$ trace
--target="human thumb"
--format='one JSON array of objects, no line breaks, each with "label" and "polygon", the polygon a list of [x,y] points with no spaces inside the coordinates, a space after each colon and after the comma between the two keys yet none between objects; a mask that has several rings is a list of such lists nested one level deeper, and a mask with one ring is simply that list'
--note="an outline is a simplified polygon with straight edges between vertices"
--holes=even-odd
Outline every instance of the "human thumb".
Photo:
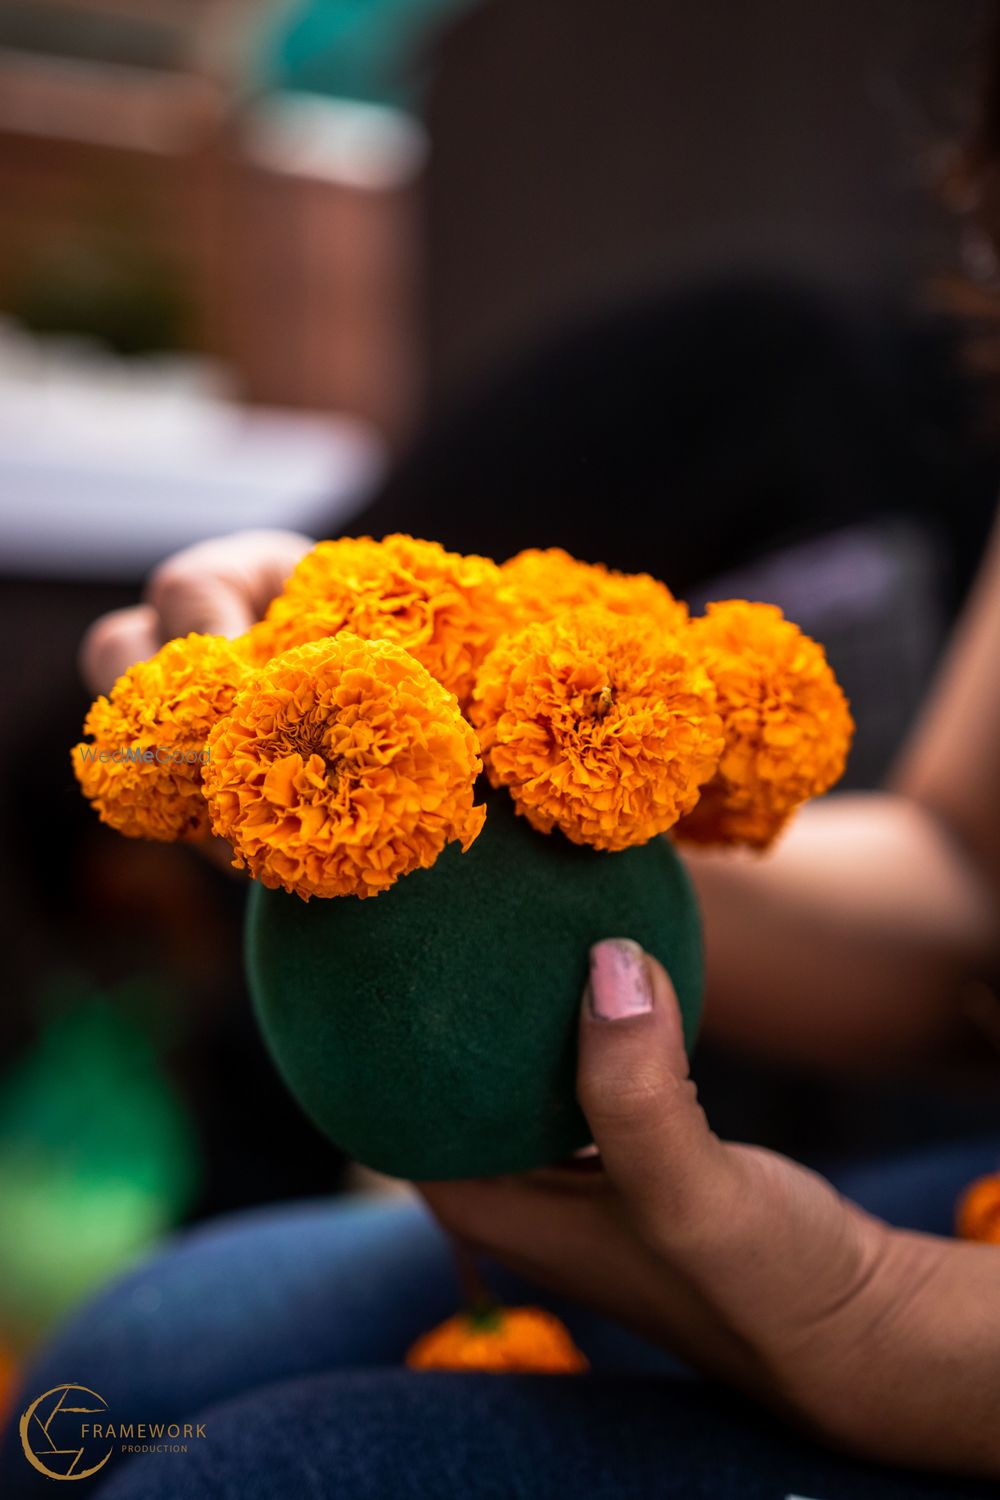
[{"label": "human thumb", "polygon": [[577,1086],[579,1098],[609,1178],[640,1219],[669,1222],[674,1230],[696,1229],[702,1219],[715,1213],[728,1176],[725,1148],[710,1130],[689,1077],[680,1012],[672,983],[663,967],[630,939],[614,938],[597,943],[590,952],[590,975],[581,1011]]}]

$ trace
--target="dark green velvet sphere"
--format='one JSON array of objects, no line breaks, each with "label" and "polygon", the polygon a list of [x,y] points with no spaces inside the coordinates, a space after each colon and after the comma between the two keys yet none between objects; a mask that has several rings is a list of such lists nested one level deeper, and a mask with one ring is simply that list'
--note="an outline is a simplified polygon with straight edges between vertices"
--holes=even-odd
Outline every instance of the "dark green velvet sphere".
[{"label": "dark green velvet sphere", "polygon": [[525,1170],[559,1160],[591,1139],[575,1098],[576,1028],[591,944],[605,937],[631,937],[665,964],[677,989],[689,1045],[697,1028],[702,992],[701,938],[695,899],[680,860],[664,839],[619,853],[600,853],[533,830],[505,794],[489,794],[486,827],[467,855],[451,845],[431,869],[414,872],[376,898],[311,900],[255,886],[249,904],[247,948],[250,981],[261,1029],[282,1076],[305,1110],[332,1141],[361,1162],[395,1176],[418,1180],[473,1177]]}]

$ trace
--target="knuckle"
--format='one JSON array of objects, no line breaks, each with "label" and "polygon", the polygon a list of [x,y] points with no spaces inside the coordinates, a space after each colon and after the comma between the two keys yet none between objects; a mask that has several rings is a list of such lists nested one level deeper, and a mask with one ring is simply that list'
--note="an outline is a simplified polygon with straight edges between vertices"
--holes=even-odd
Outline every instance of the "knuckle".
[{"label": "knuckle", "polygon": [[146,597],[157,609],[172,608],[185,599],[190,592],[192,585],[190,569],[178,558],[171,558],[158,565],[149,576],[146,588]]},{"label": "knuckle", "polygon": [[597,1130],[602,1126],[615,1128],[616,1132],[642,1126],[659,1113],[663,1102],[663,1087],[653,1078],[641,1075],[621,1076],[604,1073],[586,1075],[581,1079],[579,1089],[580,1101],[591,1125]]},{"label": "knuckle", "polygon": [[687,1079],[682,1081],[646,1065],[618,1070],[604,1069],[583,1074],[579,1087],[580,1100],[592,1125],[604,1124],[616,1128],[616,1133],[648,1127],[652,1121],[668,1121],[671,1117],[686,1113],[697,1102],[694,1087]]}]

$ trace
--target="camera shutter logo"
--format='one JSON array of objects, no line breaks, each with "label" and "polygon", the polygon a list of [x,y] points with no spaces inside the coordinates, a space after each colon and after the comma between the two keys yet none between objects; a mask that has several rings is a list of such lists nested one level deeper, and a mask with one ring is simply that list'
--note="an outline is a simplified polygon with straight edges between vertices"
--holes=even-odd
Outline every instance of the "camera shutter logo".
[{"label": "camera shutter logo", "polygon": [[82,1385],[69,1383],[54,1388],[35,1399],[21,1416],[19,1427],[21,1442],[26,1457],[36,1470],[54,1480],[78,1480],[87,1478],[98,1472],[110,1458],[113,1446],[101,1455],[102,1441],[82,1441],[82,1421],[73,1435],[69,1415],[101,1415],[108,1410],[107,1402],[97,1393]]}]

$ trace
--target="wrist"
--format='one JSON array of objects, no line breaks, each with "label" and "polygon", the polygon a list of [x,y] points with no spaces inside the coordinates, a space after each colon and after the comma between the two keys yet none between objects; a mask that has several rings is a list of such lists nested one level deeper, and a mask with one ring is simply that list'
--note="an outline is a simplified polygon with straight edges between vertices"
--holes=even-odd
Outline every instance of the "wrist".
[{"label": "wrist", "polygon": [[820,1340],[807,1397],[798,1407],[815,1431],[829,1442],[871,1459],[960,1473],[1000,1477],[1000,1433],[995,1420],[995,1394],[1000,1384],[1000,1324],[984,1315],[985,1308],[1000,1305],[1000,1255],[990,1246],[974,1246],[881,1227],[880,1243],[867,1280],[831,1319],[828,1340]]}]

